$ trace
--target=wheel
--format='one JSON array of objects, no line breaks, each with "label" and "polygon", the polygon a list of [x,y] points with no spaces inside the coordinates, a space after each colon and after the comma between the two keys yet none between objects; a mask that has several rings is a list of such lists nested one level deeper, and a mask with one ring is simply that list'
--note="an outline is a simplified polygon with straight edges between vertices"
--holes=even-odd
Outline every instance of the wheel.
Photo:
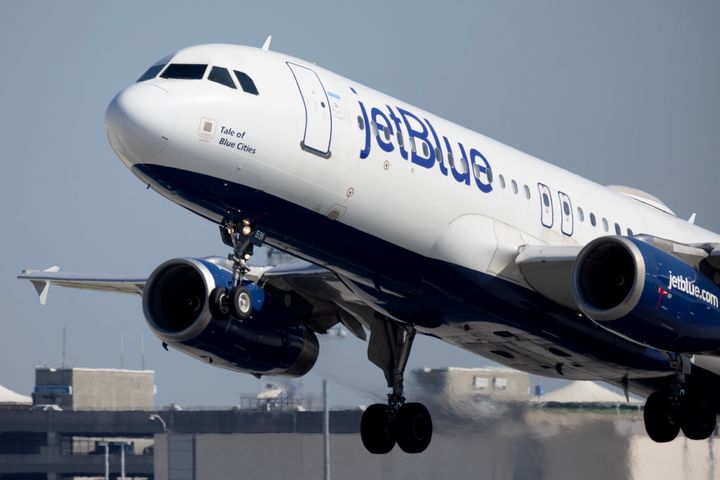
[{"label": "wheel", "polygon": [[228,290],[222,287],[217,287],[212,290],[209,299],[209,308],[214,318],[221,319],[226,319],[230,317],[230,310]]},{"label": "wheel", "polygon": [[424,451],[429,445],[431,441],[433,428],[431,416],[425,406],[419,403],[406,403],[400,409],[396,419],[395,428],[396,440],[401,449],[407,453],[419,453]]},{"label": "wheel", "polygon": [[361,423],[361,438],[364,446],[370,453],[377,454],[386,454],[390,452],[395,445],[395,440],[391,434],[388,415],[389,407],[383,404],[371,404],[365,411],[362,416]]},{"label": "wheel", "polygon": [[680,426],[670,398],[669,393],[659,391],[651,394],[647,399],[644,410],[644,421],[647,434],[654,441],[660,443],[670,442],[676,438],[680,430]]},{"label": "wheel", "polygon": [[681,404],[680,423],[683,432],[688,439],[695,440],[703,440],[709,438],[715,429],[716,425],[716,416],[717,412],[711,400],[707,396],[688,394],[683,399]]},{"label": "wheel", "polygon": [[244,319],[249,317],[252,311],[252,297],[248,289],[242,286],[238,286],[232,290],[230,295],[231,299],[230,305],[231,311],[233,316],[239,319]]}]

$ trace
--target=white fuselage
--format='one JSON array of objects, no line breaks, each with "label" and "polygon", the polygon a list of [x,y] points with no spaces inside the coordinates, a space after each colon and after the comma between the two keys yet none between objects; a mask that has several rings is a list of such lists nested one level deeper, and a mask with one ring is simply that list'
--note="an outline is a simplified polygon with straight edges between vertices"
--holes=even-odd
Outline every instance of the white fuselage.
[{"label": "white fuselage", "polygon": [[[146,104],[149,111],[155,94],[164,91],[172,98],[174,125],[170,134],[164,118],[133,119],[151,133],[153,122],[163,123],[156,132],[169,139],[162,149],[144,157],[131,153],[132,146],[111,137],[111,141],[127,166],[144,163],[168,166],[246,185],[318,213],[423,256],[435,258],[494,275],[503,272],[509,280],[520,281],[510,267],[521,244],[582,245],[602,235],[645,233],[686,243],[720,241],[719,236],[650,205],[607,188],[307,62],[281,54],[242,46],[208,45],[183,49],[173,57],[172,63],[209,64],[249,73],[260,91],[256,96],[206,80],[196,81],[157,78],[131,86],[114,101],[120,105]],[[322,86],[311,85],[301,95],[298,71],[316,74]],[[329,141],[329,156],[301,147],[305,139],[320,144]],[[164,191],[168,197],[220,222],[221,217]],[[202,132],[205,121],[212,122],[212,132]],[[543,191],[550,202],[543,204]]]}]

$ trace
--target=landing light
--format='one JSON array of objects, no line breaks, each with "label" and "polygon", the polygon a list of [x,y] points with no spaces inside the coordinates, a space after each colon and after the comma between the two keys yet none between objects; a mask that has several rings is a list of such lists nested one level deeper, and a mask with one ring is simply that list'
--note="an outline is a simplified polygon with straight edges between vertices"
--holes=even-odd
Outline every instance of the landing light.
[{"label": "landing light", "polygon": [[250,236],[252,233],[252,227],[249,225],[247,224],[242,227],[242,234],[245,236]]}]

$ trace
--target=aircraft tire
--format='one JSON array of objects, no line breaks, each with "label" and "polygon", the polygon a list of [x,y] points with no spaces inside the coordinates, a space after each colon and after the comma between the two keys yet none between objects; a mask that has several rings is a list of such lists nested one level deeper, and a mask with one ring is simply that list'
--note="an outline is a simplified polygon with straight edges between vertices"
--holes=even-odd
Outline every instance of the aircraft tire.
[{"label": "aircraft tire", "polygon": [[252,296],[248,289],[242,286],[236,286],[230,293],[230,307],[233,316],[238,319],[246,319],[252,314]]},{"label": "aircraft tire", "polygon": [[688,439],[695,440],[703,440],[709,438],[716,428],[716,419],[717,411],[711,400],[705,396],[695,395],[688,393],[681,405],[680,425],[684,434]]},{"label": "aircraft tire", "polygon": [[644,421],[647,434],[654,441],[658,443],[666,443],[675,439],[680,431],[680,425],[676,418],[670,397],[666,392],[658,391],[653,393],[647,398],[644,410]]},{"label": "aircraft tire", "polygon": [[413,454],[423,452],[429,445],[431,441],[433,428],[431,415],[425,406],[420,403],[405,403],[400,409],[396,419],[395,430],[397,443],[404,452]]},{"label": "aircraft tire", "polygon": [[221,319],[228,319],[230,315],[229,295],[227,289],[223,287],[216,287],[211,292],[209,298],[209,308],[214,318]]},{"label": "aircraft tire", "polygon": [[368,451],[373,454],[387,454],[392,450],[396,443],[390,431],[389,418],[389,406],[382,404],[371,404],[365,411],[362,416],[361,423],[361,437],[363,444]]}]

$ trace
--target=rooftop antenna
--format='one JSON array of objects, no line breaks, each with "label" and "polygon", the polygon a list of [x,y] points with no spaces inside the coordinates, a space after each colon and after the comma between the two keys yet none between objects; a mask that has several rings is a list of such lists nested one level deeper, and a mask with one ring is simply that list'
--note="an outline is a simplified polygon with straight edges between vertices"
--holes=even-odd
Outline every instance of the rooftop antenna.
[{"label": "rooftop antenna", "polygon": [[66,358],[66,327],[67,326],[63,325],[62,336],[62,367],[63,369],[67,367]]},{"label": "rooftop antenna", "polygon": [[144,334],[141,334],[141,370],[145,371],[145,349],[144,338]]},{"label": "rooftop antenna", "polygon": [[262,50],[267,51],[269,51],[271,43],[272,37],[272,35],[268,35],[268,36],[262,46]]}]

